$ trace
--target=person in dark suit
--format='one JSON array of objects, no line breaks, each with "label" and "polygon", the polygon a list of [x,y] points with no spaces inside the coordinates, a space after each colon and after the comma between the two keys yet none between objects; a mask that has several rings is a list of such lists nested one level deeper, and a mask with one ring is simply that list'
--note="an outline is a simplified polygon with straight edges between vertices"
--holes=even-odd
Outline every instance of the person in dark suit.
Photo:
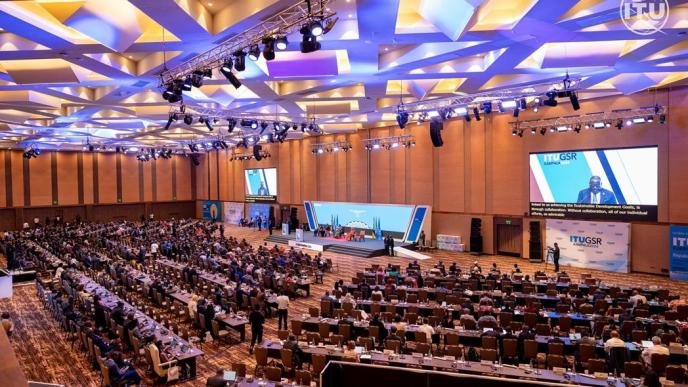
[{"label": "person in dark suit", "polygon": [[553,262],[555,266],[555,272],[559,272],[559,267],[560,249],[558,243],[554,242],[554,247],[552,252]]},{"label": "person in dark suit", "polygon": [[265,196],[269,195],[269,193],[263,182],[261,180],[260,186],[256,195]]},{"label": "person in dark suit", "polygon": [[601,188],[601,178],[598,176],[592,176],[589,181],[589,187],[580,191],[577,199],[577,203],[582,204],[618,204],[614,192]]},{"label": "person in dark suit", "polygon": [[206,386],[215,387],[223,387],[227,385],[227,381],[224,380],[224,369],[222,368],[218,368],[216,373],[214,376],[208,377],[206,384]]}]

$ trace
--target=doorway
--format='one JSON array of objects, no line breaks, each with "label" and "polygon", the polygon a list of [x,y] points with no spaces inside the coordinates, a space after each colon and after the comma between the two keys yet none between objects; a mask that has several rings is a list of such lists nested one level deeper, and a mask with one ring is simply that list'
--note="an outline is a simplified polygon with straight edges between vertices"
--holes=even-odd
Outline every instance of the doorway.
[{"label": "doorway", "polygon": [[498,254],[518,257],[522,256],[522,224],[521,219],[505,218],[495,218],[495,236],[495,250]]}]

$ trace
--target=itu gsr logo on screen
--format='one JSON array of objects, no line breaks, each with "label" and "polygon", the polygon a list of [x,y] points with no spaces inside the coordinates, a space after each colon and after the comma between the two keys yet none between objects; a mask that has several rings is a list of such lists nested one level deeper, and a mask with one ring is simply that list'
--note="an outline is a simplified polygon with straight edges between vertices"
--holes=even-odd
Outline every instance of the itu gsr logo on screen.
[{"label": "itu gsr logo on screen", "polygon": [[576,152],[565,152],[561,153],[550,153],[542,155],[543,159],[543,165],[568,165],[572,161],[577,160],[577,156],[578,156]]},{"label": "itu gsr logo on screen", "polygon": [[570,241],[574,246],[585,247],[597,247],[602,245],[602,238],[598,237],[586,236],[574,235],[570,235]]}]

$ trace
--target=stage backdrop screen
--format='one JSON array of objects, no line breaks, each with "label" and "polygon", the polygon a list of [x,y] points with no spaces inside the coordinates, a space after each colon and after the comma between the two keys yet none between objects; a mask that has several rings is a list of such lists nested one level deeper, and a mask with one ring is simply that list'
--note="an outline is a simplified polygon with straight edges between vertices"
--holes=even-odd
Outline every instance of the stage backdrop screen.
[{"label": "stage backdrop screen", "polygon": [[245,169],[245,178],[246,182],[245,187],[245,200],[248,202],[273,202],[277,200],[277,172],[276,168],[265,168],[261,169]]},{"label": "stage backdrop screen", "polygon": [[374,231],[377,236],[389,234],[396,238],[401,238],[405,235],[413,214],[415,206],[395,205],[349,203],[341,202],[311,202],[313,207],[317,224],[325,226],[332,225],[336,228],[337,226],[341,226],[347,231],[351,228],[358,230]]},{"label": "stage backdrop screen", "polygon": [[555,152],[530,154],[530,215],[557,218],[657,221],[658,173],[658,147],[643,147],[641,148],[605,149]]},{"label": "stage backdrop screen", "polygon": [[[582,268],[624,273],[628,272],[630,232],[630,223],[602,222],[595,222],[571,220],[546,219],[546,241],[547,247],[553,247],[556,242],[560,249],[560,265],[568,265]],[[550,256],[548,256],[549,263],[552,264]]]}]

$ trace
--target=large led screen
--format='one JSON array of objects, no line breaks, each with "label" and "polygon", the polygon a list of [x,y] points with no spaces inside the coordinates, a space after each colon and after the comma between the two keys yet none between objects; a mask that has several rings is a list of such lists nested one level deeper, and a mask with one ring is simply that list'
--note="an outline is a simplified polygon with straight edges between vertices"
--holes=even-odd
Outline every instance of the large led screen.
[{"label": "large led screen", "polygon": [[347,203],[337,202],[312,202],[316,220],[319,225],[328,226],[328,225],[341,226],[347,230],[351,228],[358,230],[371,230],[385,235],[390,234],[396,238],[402,238],[405,234],[409,225],[415,206],[370,204]]},{"label": "large led screen", "polygon": [[530,215],[556,218],[630,220],[657,221],[658,173],[658,147],[643,147],[641,148],[607,149],[537,153],[530,154]]},{"label": "large led screen", "polygon": [[277,172],[276,168],[266,168],[264,169],[245,169],[245,178],[246,182],[245,187],[245,198],[247,202],[256,202],[265,201],[272,202],[277,200]]}]

